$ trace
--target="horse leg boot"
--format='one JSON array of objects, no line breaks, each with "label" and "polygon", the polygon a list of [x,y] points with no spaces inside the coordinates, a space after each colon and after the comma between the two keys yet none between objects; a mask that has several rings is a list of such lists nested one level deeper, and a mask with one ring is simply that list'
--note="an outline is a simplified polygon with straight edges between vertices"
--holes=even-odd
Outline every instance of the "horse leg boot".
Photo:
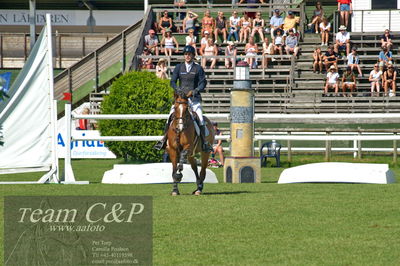
[{"label": "horse leg boot", "polygon": [[162,139],[155,144],[154,149],[158,150],[165,149],[166,144],[167,140],[167,134],[169,126],[169,121],[170,123],[169,119],[165,125],[164,131],[164,135]]},{"label": "horse leg boot", "polygon": [[205,127],[206,127],[205,125],[201,125],[200,128],[200,136],[202,143],[202,148],[203,152],[212,152],[213,150],[212,146],[210,145],[206,139],[205,132]]}]

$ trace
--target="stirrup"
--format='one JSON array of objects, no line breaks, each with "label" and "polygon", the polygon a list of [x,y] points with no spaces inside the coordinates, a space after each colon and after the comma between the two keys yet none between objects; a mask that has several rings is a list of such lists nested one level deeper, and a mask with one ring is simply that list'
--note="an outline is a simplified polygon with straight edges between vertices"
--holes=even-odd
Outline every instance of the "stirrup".
[{"label": "stirrup", "polygon": [[165,149],[166,140],[165,142],[164,139],[159,141],[154,145],[154,146],[153,148],[157,150],[160,150]]}]

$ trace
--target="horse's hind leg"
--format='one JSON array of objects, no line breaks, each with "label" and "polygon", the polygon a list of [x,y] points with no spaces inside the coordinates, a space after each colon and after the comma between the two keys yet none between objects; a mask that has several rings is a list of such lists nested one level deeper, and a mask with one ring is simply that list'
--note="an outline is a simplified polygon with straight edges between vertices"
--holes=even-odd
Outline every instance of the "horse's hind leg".
[{"label": "horse's hind leg", "polygon": [[193,171],[195,174],[196,178],[197,188],[196,190],[191,193],[195,195],[200,195],[202,189],[202,185],[201,187],[199,186],[200,182],[200,177],[198,171],[196,159],[192,156],[188,158],[188,160],[191,165],[191,167]]},{"label": "horse's hind leg", "polygon": [[201,169],[199,177],[197,179],[197,189],[194,193],[195,195],[199,195],[201,194],[204,187],[204,182],[206,174],[206,171],[208,164],[209,153],[207,152],[201,152]]}]

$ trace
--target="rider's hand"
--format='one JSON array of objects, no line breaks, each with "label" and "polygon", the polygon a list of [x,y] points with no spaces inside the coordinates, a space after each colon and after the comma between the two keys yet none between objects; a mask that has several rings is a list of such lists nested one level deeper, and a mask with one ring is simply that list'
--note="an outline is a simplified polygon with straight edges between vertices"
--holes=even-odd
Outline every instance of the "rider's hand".
[{"label": "rider's hand", "polygon": [[187,95],[188,99],[189,98],[193,96],[193,91],[190,91]]}]

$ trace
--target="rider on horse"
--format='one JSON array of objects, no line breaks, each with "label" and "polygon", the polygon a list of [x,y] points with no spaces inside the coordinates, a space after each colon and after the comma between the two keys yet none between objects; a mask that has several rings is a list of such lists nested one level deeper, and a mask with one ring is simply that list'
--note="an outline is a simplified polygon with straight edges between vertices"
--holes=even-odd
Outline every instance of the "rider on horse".
[{"label": "rider on horse", "polygon": [[[205,133],[205,126],[201,104],[201,97],[200,93],[204,91],[207,83],[204,70],[199,64],[193,62],[195,51],[194,47],[190,46],[185,46],[183,50],[185,62],[177,65],[173,72],[170,83],[175,91],[179,90],[184,92],[189,98],[189,103],[191,110],[198,114],[197,115],[200,123],[200,136],[202,143],[202,150],[206,152],[214,151],[212,147],[206,140]],[[156,144],[153,148],[160,150],[165,148],[167,138],[166,137],[169,125],[171,115],[174,111],[174,104],[171,108],[170,115],[165,126],[163,139]],[[179,80],[179,88],[177,85],[177,80]]]}]

